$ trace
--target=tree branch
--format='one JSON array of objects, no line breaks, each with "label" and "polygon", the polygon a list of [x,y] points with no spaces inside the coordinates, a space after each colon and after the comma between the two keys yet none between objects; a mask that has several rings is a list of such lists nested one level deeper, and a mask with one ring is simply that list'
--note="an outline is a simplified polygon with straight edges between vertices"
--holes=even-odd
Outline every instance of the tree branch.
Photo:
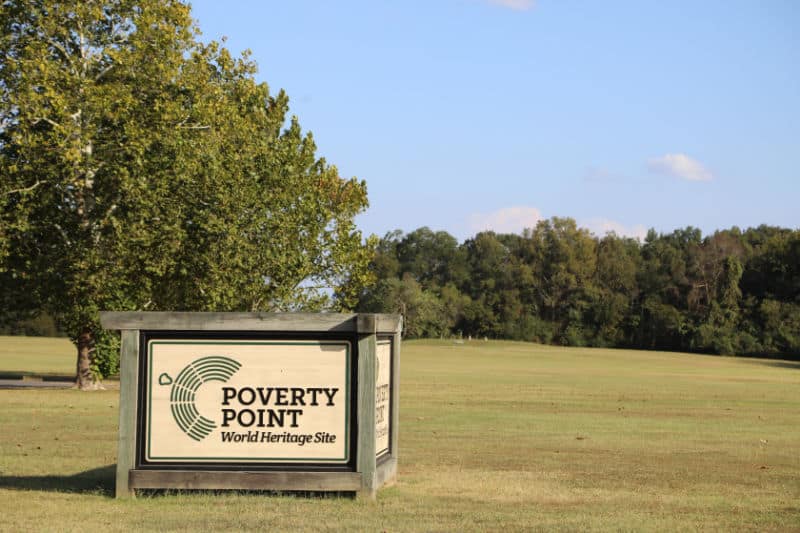
[{"label": "tree branch", "polygon": [[63,238],[67,246],[71,246],[71,241],[64,230],[63,229],[59,224],[54,224],[54,226],[59,232]]},{"label": "tree branch", "polygon": [[112,63],[112,64],[105,68],[101,71],[95,77],[94,81],[97,82],[107,73],[114,68],[115,64]]},{"label": "tree branch", "polygon": [[210,129],[211,127],[210,125],[188,124],[186,123],[190,120],[190,116],[186,116],[185,118],[176,124],[176,128],[181,129]]},{"label": "tree branch", "polygon": [[178,129],[199,130],[204,130],[209,129],[212,127],[209,125],[180,125],[180,123],[177,127]]},{"label": "tree branch", "polygon": [[6,196],[7,195],[18,193],[23,193],[32,191],[41,185],[48,182],[45,180],[37,180],[32,186],[24,188],[13,189],[5,192]]},{"label": "tree branch", "polygon": [[61,129],[62,127],[60,124],[52,120],[45,117],[38,117],[32,120],[32,125],[36,125],[40,122],[45,122],[53,126],[54,127]]},{"label": "tree branch", "polygon": [[50,39],[48,39],[49,44],[58,50],[62,54],[64,58],[74,70],[74,63],[71,56],[63,45],[51,37]]}]

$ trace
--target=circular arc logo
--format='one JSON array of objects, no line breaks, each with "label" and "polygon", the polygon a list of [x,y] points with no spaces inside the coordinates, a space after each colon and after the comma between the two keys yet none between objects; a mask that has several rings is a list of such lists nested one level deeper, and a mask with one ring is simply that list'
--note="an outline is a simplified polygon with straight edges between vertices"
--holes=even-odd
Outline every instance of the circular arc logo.
[{"label": "circular arc logo", "polygon": [[[200,414],[196,406],[196,393],[203,384],[210,381],[226,382],[242,367],[239,362],[227,357],[219,356],[209,356],[194,360],[183,368],[171,384],[170,403],[172,414],[178,427],[192,439],[200,441],[206,437],[217,427],[216,423]],[[165,380],[164,384],[170,384]]]}]

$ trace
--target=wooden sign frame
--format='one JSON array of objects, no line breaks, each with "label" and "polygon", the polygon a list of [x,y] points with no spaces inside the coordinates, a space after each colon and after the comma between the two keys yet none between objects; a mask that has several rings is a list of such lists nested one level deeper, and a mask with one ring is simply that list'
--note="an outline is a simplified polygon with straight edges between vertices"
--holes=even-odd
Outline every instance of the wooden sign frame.
[{"label": "wooden sign frame", "polygon": [[[121,330],[119,426],[116,489],[116,498],[134,497],[136,489],[238,489],[251,490],[352,492],[372,500],[379,488],[394,481],[397,474],[399,412],[399,366],[402,320],[399,315],[369,314],[124,312],[101,312],[101,324],[105,329]],[[346,464],[330,468],[312,463],[279,464],[238,462],[227,465],[198,463],[170,464],[162,467],[142,461],[140,442],[143,434],[142,415],[144,380],[140,377],[145,364],[142,353],[148,338],[170,336],[185,338],[243,338],[352,339],[351,427],[354,431],[350,434],[352,455]],[[389,344],[391,369],[388,400],[384,383],[379,391],[377,384],[379,368],[378,342],[383,350]],[[380,421],[388,414],[388,449],[376,450],[376,415]],[[385,367],[386,354],[382,352]]]}]

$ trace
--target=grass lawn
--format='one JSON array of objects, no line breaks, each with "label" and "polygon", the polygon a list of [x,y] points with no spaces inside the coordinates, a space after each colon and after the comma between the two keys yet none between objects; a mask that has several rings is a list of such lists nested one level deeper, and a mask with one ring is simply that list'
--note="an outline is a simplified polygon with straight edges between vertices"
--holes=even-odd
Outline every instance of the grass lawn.
[{"label": "grass lawn", "polygon": [[76,369],[76,347],[66,338],[54,338],[11,336],[0,336],[0,375],[4,374],[69,375],[74,376]]},{"label": "grass lawn", "polygon": [[[443,341],[404,342],[402,357],[399,482],[380,492],[376,503],[340,498],[315,498],[239,493],[158,493],[127,501],[113,500],[118,391],[83,393],[72,390],[0,390],[0,503],[0,530],[105,530],[238,530],[242,529],[403,531],[520,530],[800,530],[800,367],[799,363],[652,352],[548,347],[521,343],[475,341],[457,345]],[[26,340],[18,340],[20,357],[2,348],[0,369],[61,371],[60,356],[24,348]]]}]

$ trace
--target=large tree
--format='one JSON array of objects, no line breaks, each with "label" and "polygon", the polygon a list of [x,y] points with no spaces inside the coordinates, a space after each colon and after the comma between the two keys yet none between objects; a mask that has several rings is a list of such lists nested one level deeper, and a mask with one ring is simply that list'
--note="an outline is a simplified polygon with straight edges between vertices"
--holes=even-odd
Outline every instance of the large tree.
[{"label": "large tree", "polygon": [[175,0],[8,0],[0,5],[0,265],[4,292],[18,294],[15,303],[49,311],[77,343],[77,385],[87,389],[97,381],[92,354],[99,335],[99,310],[270,310],[351,305],[367,275],[368,252],[352,219],[367,206],[365,183],[341,178],[335,168],[316,156],[314,142],[293,116],[287,123],[288,99],[282,91],[272,97],[266,84],[255,82],[255,65],[246,57],[235,59],[219,43],[201,44],[187,5]]}]

